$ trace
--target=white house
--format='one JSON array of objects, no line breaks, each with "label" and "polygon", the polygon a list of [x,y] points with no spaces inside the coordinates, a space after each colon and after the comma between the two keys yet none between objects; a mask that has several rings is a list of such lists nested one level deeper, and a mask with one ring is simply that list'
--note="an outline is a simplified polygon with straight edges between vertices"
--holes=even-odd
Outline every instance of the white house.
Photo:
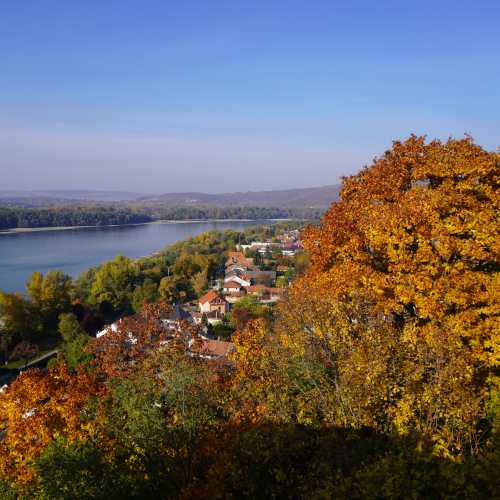
[{"label": "white house", "polygon": [[250,280],[249,280],[234,274],[230,274],[226,276],[224,280],[224,287],[227,282],[233,282],[237,283],[243,287],[252,285]]},{"label": "white house", "polygon": [[242,284],[236,281],[231,280],[224,283],[223,290],[224,293],[236,293],[241,292],[243,288]]},{"label": "white house", "polygon": [[109,325],[104,328],[104,329],[96,333],[96,338],[99,338],[109,333],[116,332],[118,329],[118,323],[116,322]]},{"label": "white house", "polygon": [[200,312],[204,313],[208,313],[217,312],[222,316],[229,311],[229,305],[225,299],[217,292],[213,290],[210,290],[204,295],[199,299],[199,304]]}]

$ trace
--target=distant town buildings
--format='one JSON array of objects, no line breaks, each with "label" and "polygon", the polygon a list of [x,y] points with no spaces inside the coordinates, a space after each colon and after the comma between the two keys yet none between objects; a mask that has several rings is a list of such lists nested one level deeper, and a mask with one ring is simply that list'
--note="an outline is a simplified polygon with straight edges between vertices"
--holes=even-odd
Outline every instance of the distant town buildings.
[{"label": "distant town buildings", "polygon": [[[170,312],[161,322],[166,331],[174,331],[182,327],[183,323],[190,323],[199,327],[202,343],[190,342],[190,354],[208,359],[225,359],[235,348],[233,343],[214,338],[214,327],[225,321],[232,307],[244,297],[249,296],[258,303],[265,305],[272,305],[283,299],[286,292],[286,276],[294,269],[290,259],[303,250],[298,231],[290,231],[276,237],[276,241],[256,241],[246,245],[238,245],[236,249],[229,252],[225,263],[223,280],[219,280],[216,285],[201,296],[195,304],[175,304]],[[115,332],[119,329],[122,319],[105,328],[97,334],[98,338],[104,335]],[[135,343],[134,336],[130,335],[129,342]],[[281,255],[278,261],[285,262],[277,265],[277,258]],[[281,286],[276,286],[279,280]]]}]

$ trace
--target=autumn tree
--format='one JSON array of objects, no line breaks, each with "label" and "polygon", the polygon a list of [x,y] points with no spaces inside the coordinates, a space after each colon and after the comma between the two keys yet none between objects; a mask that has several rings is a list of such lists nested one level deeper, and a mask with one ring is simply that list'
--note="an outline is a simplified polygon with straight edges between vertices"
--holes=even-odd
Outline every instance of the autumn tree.
[{"label": "autumn tree", "polygon": [[65,366],[60,365],[49,370],[47,374],[40,370],[29,370],[21,374],[4,392],[0,393],[0,429],[3,434],[0,444],[0,477],[7,477],[23,484],[34,480],[35,472],[31,467],[32,461],[37,458],[45,447],[57,437],[66,437],[71,440],[87,440],[95,428],[89,418],[92,414],[91,399],[102,391],[100,385],[92,374],[82,372],[77,375],[71,375]]},{"label": "autumn tree", "polygon": [[233,327],[237,330],[243,330],[246,325],[250,320],[262,317],[268,317],[270,312],[267,306],[259,304],[258,298],[253,295],[247,295],[236,302],[233,306],[231,312],[231,322]]},{"label": "autumn tree", "polygon": [[476,452],[486,440],[483,424],[488,397],[498,384],[494,374],[498,366],[499,340],[499,192],[500,157],[475,145],[471,139],[426,142],[424,138],[412,136],[404,142],[398,142],[371,166],[344,180],[339,202],[333,204],[318,227],[306,230],[305,245],[311,260],[309,270],[292,286],[290,304],[283,310],[284,338],[299,349],[308,337],[320,340],[336,374],[337,398],[344,410],[336,418],[338,423],[356,426],[369,425],[380,430],[418,436],[433,443],[436,450],[444,455]]},{"label": "autumn tree", "polygon": [[191,285],[197,297],[201,297],[208,287],[208,268],[205,268],[192,276],[191,280]]},{"label": "autumn tree", "polygon": [[186,322],[182,322],[170,328],[166,328],[163,320],[169,317],[172,310],[171,305],[163,301],[153,304],[145,304],[139,313],[132,316],[125,317],[116,322],[113,327],[109,327],[104,335],[93,340],[90,346],[90,350],[95,357],[94,365],[96,371],[102,378],[124,377],[133,372],[135,365],[147,357],[152,351],[168,345],[185,354],[189,351],[190,346],[197,345],[200,341],[199,333],[197,327]]}]

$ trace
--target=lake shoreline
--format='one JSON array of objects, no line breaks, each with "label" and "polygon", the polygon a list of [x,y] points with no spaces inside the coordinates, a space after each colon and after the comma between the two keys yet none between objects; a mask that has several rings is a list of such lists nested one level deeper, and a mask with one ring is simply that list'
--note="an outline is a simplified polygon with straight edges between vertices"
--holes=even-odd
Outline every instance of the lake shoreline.
[{"label": "lake shoreline", "polygon": [[269,222],[290,221],[295,219],[285,218],[273,218],[271,219],[197,219],[175,220],[158,220],[149,222],[145,222],[126,224],[90,225],[82,226],[54,226],[35,228],[15,228],[0,230],[0,235],[7,235],[37,232],[54,231],[64,231],[84,229],[127,227],[132,226],[139,226],[159,224],[203,223],[218,222]]}]

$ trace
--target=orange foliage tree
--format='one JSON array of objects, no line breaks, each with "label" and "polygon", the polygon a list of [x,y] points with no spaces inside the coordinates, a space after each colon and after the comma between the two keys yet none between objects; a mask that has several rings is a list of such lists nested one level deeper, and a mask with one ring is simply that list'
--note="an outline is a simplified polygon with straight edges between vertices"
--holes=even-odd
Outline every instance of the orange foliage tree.
[{"label": "orange foliage tree", "polygon": [[20,375],[0,396],[0,428],[3,434],[0,443],[0,476],[14,478],[21,483],[31,481],[34,476],[34,471],[30,466],[47,444],[60,437],[64,437],[70,442],[87,439],[95,433],[94,411],[91,398],[97,401],[103,390],[102,385],[98,382],[93,374],[82,372],[73,376],[64,365],[57,365],[46,373],[40,370],[29,370]]},{"label": "orange foliage tree", "polygon": [[134,371],[134,366],[149,355],[152,350],[168,345],[180,351],[186,351],[190,348],[201,343],[198,329],[185,321],[172,323],[170,327],[166,329],[164,320],[170,316],[172,308],[166,301],[153,304],[144,304],[140,312],[132,316],[125,317],[116,322],[113,327],[109,327],[106,333],[92,342],[89,348],[94,357],[93,365],[100,374],[106,378],[127,376]]},{"label": "orange foliage tree", "polygon": [[500,265],[499,210],[500,155],[486,151],[469,139],[426,142],[424,137],[413,136],[403,142],[398,142],[371,166],[344,180],[339,202],[333,204],[318,227],[311,227],[306,232],[304,242],[311,259],[310,269],[292,285],[289,302],[283,310],[282,331],[284,339],[299,350],[313,339],[328,353],[335,382],[336,399],[335,423],[358,426],[369,425],[387,431],[426,436],[444,455],[476,450],[485,437],[480,424],[487,411],[485,405],[498,382],[493,375],[499,360]]}]

